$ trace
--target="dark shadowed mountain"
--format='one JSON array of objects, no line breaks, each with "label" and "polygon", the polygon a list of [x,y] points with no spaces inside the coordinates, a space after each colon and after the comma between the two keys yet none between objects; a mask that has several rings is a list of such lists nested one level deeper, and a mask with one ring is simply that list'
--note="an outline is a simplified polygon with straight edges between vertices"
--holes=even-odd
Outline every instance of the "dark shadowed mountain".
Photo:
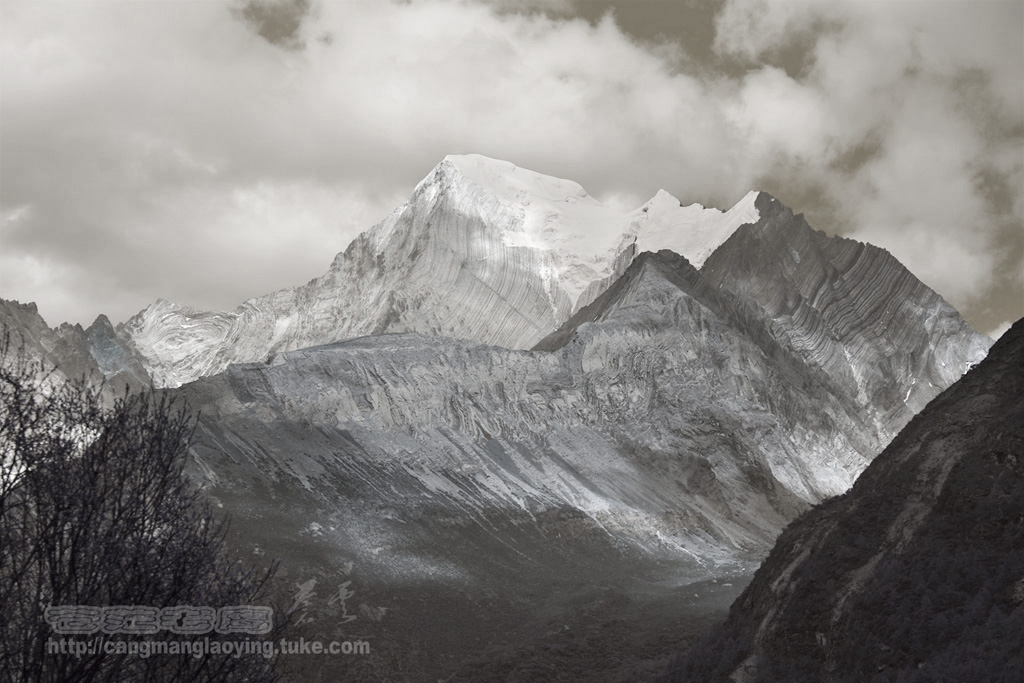
[{"label": "dark shadowed mountain", "polygon": [[1024,664],[1024,321],[1018,321],[992,348],[987,358],[918,414],[866,470],[848,493],[824,502],[795,521],[785,531],[745,592],[732,606],[727,622],[673,665],[662,681],[1020,681]]}]

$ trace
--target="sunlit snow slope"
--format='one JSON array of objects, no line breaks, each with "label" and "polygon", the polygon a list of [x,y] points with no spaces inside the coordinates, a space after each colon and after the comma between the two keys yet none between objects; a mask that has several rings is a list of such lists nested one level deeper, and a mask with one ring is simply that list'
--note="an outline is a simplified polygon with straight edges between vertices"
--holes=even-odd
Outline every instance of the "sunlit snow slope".
[{"label": "sunlit snow slope", "polygon": [[572,181],[550,177],[478,155],[448,156],[416,187],[408,202],[356,240],[335,260],[327,273],[308,284],[248,300],[233,312],[201,311],[159,300],[120,328],[145,358],[157,386],[174,386],[223,371],[230,363],[260,361],[277,352],[385,332],[420,332],[515,348],[529,348],[611,284],[640,251],[668,248],[699,264],[741,224],[758,220],[752,192],[727,213],[694,205],[686,207],[663,190],[637,210],[627,214],[600,204]]}]

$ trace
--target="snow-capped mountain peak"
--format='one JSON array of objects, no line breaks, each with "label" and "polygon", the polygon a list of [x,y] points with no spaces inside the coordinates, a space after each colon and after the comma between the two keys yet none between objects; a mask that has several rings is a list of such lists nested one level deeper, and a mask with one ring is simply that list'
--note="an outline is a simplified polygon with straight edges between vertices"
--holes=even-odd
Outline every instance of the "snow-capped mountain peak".
[{"label": "snow-capped mountain peak", "polygon": [[[620,257],[622,250],[635,243],[634,253],[669,249],[683,255],[697,267],[742,224],[755,222],[759,219],[754,203],[758,192],[750,192],[726,213],[694,204],[687,206],[662,188],[648,201],[633,211],[625,212],[601,203],[576,182],[528,170],[509,162],[473,154],[447,156],[417,189],[421,194],[426,191],[425,183],[437,184],[444,177],[446,192],[465,192],[465,181],[495,199],[513,219],[503,222],[494,215],[484,217],[501,228],[501,239],[505,246],[550,251],[554,260],[553,275],[577,309],[588,302],[588,289],[593,291],[595,282],[605,286],[629,264]],[[477,197],[467,198],[472,212],[484,204]]]},{"label": "snow-capped mountain peak", "polygon": [[476,154],[467,155],[447,155],[442,162],[455,168],[468,179],[500,198],[511,203],[519,201],[544,200],[554,203],[562,202],[571,203],[581,202],[599,205],[598,201],[590,197],[582,186],[573,181],[543,174],[522,168],[510,162],[494,159]]},{"label": "snow-capped mountain peak", "polygon": [[124,324],[119,331],[131,340],[158,386],[174,386],[223,371],[231,363],[261,361],[275,353],[388,332],[414,332],[486,343],[513,349],[529,349],[606,291],[642,252],[671,250],[699,268],[747,224],[762,224],[777,204],[769,195],[751,191],[727,211],[682,202],[664,189],[631,212],[602,204],[577,183],[478,155],[446,156],[416,187],[407,202],[378,224],[354,240],[334,261],[327,273],[305,285],[250,299],[230,314],[196,311],[164,302],[151,306]]},{"label": "snow-capped mountain peak", "polygon": [[601,204],[576,182],[534,172],[509,163],[477,155],[448,156],[442,164],[451,166],[473,185],[495,198],[515,218],[504,225],[493,216],[485,217],[499,229],[502,245],[513,248],[527,248],[549,252],[554,261],[553,270],[560,286],[574,303],[590,282],[608,276],[623,234],[631,223],[631,215]]}]

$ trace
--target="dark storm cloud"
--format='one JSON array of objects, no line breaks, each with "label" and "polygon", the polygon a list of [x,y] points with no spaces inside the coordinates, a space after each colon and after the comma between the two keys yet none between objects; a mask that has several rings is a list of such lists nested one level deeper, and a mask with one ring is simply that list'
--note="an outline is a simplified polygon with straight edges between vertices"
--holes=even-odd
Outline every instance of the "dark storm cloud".
[{"label": "dark storm cloud", "polygon": [[245,23],[260,36],[272,44],[290,50],[302,50],[306,44],[302,36],[303,22],[312,14],[312,0],[250,0],[232,8],[232,14]]}]

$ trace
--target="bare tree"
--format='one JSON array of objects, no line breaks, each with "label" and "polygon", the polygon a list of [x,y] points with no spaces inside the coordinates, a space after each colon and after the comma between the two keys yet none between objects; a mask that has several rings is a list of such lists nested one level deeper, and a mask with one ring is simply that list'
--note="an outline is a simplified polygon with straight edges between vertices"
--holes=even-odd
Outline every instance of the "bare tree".
[{"label": "bare tree", "polygon": [[[0,610],[4,620],[0,645],[0,680],[73,681],[275,681],[276,654],[239,656],[174,654],[128,656],[100,648],[94,652],[60,652],[53,643],[69,638],[53,631],[52,608],[70,607],[94,611],[117,606],[145,606],[151,610],[183,606],[210,608],[259,605],[274,567],[259,571],[226,559],[224,521],[218,520],[182,471],[196,420],[165,397],[127,393],[105,406],[98,390],[84,381],[57,383],[41,363],[25,360],[6,337],[0,343]],[[105,642],[166,640],[253,641],[254,646],[270,644],[257,635],[213,631],[200,636],[169,633],[111,636]],[[78,640],[97,639],[105,634],[96,633]]]}]

